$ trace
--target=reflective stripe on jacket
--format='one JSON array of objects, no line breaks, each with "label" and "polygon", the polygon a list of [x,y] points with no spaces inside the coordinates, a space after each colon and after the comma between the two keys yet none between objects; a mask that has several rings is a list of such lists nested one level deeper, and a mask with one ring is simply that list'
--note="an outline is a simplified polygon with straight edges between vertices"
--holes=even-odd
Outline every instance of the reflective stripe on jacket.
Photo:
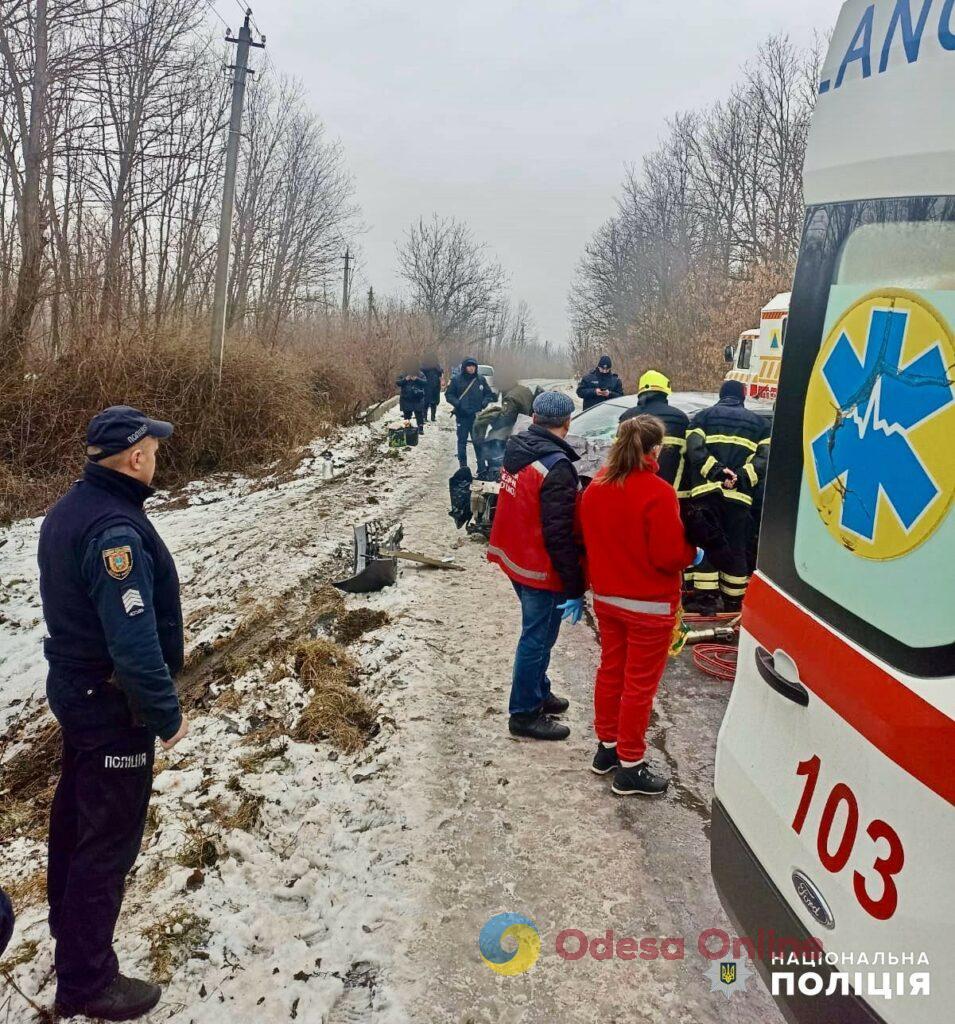
[{"label": "reflective stripe on jacket", "polygon": [[[748,409],[736,399],[728,398],[696,415],[687,433],[685,474],[680,496],[696,498],[710,493],[719,493],[723,499],[753,505],[753,495],[764,478],[768,461],[771,426],[766,418]],[[723,488],[724,469],[729,469],[737,474],[738,480],[735,489]]]}]

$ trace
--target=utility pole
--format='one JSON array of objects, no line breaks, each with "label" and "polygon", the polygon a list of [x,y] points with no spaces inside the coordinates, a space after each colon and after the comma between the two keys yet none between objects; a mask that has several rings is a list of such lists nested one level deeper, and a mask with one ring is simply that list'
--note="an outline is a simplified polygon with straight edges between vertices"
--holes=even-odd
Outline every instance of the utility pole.
[{"label": "utility pole", "polygon": [[348,316],[350,300],[351,272],[350,268],[352,258],[350,254],[350,248],[346,247],[344,257],[344,270],[342,300],[342,310],[344,317]]},{"label": "utility pole", "polygon": [[264,48],[266,41],[253,42],[250,26],[251,10],[247,9],[244,22],[236,39],[229,29],[225,38],[228,43],[237,45],[236,64],[228,66],[233,73],[231,112],[224,179],[213,306],[213,312],[210,354],[220,378],[222,369],[230,254],[236,178],[244,100],[247,77],[255,73],[248,66],[249,47]]},{"label": "utility pole", "polygon": [[375,300],[373,288],[369,286],[367,298],[367,316],[369,329],[371,325],[372,318],[375,314]]}]

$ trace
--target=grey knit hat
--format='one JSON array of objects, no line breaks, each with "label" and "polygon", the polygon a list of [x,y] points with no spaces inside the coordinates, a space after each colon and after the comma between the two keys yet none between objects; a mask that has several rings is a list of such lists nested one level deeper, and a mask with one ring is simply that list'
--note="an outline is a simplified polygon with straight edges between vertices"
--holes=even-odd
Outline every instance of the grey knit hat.
[{"label": "grey knit hat", "polygon": [[540,425],[547,426],[559,426],[572,416],[575,408],[573,400],[565,392],[551,391],[544,391],[533,400],[533,411],[535,418]]}]

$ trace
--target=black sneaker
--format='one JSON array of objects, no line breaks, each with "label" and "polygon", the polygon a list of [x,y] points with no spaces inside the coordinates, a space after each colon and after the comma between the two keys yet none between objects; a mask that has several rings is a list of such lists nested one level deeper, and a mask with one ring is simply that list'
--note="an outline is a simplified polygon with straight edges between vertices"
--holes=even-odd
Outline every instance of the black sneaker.
[{"label": "black sneaker", "polygon": [[138,979],[118,975],[116,979],[101,993],[76,1005],[57,1001],[55,1009],[59,1016],[66,1017],[82,1015],[107,1021],[126,1021],[135,1019],[151,1011],[159,1002],[162,992],[160,986]]},{"label": "black sneaker", "polygon": [[592,763],[591,770],[596,774],[601,775],[605,775],[619,767],[619,759],[617,753],[616,746],[612,747],[606,747],[600,742]]},{"label": "black sneaker", "polygon": [[545,699],[542,709],[543,713],[549,715],[559,715],[565,713],[569,707],[569,701],[552,693]]},{"label": "black sneaker", "polygon": [[661,796],[665,794],[669,783],[669,779],[655,773],[646,763],[643,762],[633,767],[618,767],[612,785],[612,791],[618,795],[634,795]]},{"label": "black sneaker", "polygon": [[569,727],[555,721],[542,712],[531,714],[511,715],[509,721],[509,731],[513,737],[549,741],[557,741],[566,740],[570,734]]}]

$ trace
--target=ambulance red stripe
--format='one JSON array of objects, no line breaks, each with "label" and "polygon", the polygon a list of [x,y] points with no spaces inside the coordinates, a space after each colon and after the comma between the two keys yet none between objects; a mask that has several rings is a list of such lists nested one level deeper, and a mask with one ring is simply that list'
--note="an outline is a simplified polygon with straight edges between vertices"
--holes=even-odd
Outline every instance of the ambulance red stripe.
[{"label": "ambulance red stripe", "polygon": [[894,762],[948,802],[955,805],[955,775],[951,757],[955,746],[955,722],[800,608],[757,573],[751,581],[743,608],[743,626],[767,651],[784,650],[796,662],[803,685]]}]

